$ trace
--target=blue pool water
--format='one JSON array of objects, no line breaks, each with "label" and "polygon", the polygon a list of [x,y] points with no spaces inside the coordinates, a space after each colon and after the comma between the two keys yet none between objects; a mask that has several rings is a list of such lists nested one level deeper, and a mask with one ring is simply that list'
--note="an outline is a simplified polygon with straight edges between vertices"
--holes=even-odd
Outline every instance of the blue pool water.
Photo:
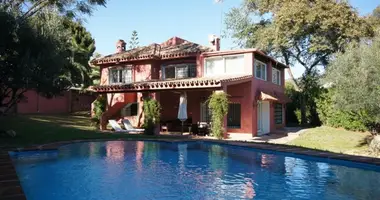
[{"label": "blue pool water", "polygon": [[309,199],[327,200],[380,199],[380,168],[367,165],[360,165],[355,163],[330,160],[323,160],[311,157],[293,157],[289,154],[283,154],[233,146],[197,142],[181,143],[174,143],[139,141],[112,141],[110,142],[97,142],[73,144],[61,147],[58,151],[11,153],[15,166],[27,199],[32,200],[111,200],[142,199],[223,199],[288,200]]}]

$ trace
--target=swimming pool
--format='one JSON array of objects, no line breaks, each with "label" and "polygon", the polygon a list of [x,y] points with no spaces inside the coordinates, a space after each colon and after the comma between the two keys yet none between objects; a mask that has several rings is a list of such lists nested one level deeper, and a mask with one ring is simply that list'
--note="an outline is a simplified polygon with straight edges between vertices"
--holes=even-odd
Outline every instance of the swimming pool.
[{"label": "swimming pool", "polygon": [[335,200],[342,199],[348,200],[359,199],[380,199],[380,168],[374,166],[334,160],[321,159],[307,156],[293,157],[294,155],[205,142],[195,142],[179,143],[144,141],[108,141],[70,144],[62,147],[57,151],[47,151],[11,153],[13,161],[27,199],[32,200],[110,200],[143,199],[241,199],[269,200],[327,199]]}]

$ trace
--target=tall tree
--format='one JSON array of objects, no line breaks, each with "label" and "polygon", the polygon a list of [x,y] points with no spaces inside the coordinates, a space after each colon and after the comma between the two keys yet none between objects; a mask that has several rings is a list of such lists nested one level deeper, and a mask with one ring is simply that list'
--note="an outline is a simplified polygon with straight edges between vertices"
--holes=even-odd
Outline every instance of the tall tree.
[{"label": "tall tree", "polygon": [[135,29],[132,33],[132,36],[129,42],[130,46],[128,47],[131,49],[138,47],[139,43],[138,39],[139,40],[137,31]]},{"label": "tall tree", "polygon": [[91,66],[89,65],[89,61],[93,54],[95,50],[95,42],[91,35],[84,27],[80,22],[75,22],[68,19],[64,19],[64,27],[70,31],[70,44],[71,58],[72,64],[67,70],[67,76],[70,80],[73,86],[78,87],[86,87],[92,84],[92,81],[90,76],[91,72]]},{"label": "tall tree", "polygon": [[364,112],[370,116],[369,123],[380,125],[380,77],[380,36],[376,36],[369,45],[363,42],[358,46],[352,46],[344,53],[337,54],[335,59],[328,68],[326,72],[326,81],[333,84],[332,85],[335,89],[333,100],[336,106],[346,111],[357,113]]},{"label": "tall tree", "polygon": [[39,93],[48,97],[53,96],[70,87],[85,87],[92,84],[91,75],[91,69],[88,62],[95,49],[95,44],[91,36],[79,22],[74,22],[54,12],[45,12],[37,14],[26,21],[20,22],[17,15],[0,9],[0,22],[5,31],[0,31],[0,109],[6,111],[19,101],[23,97],[23,93],[29,89],[35,89]]},{"label": "tall tree", "polygon": [[0,31],[0,110],[5,112],[15,104],[23,97],[23,93],[29,89],[34,89],[47,96],[51,96],[58,93],[62,90],[67,88],[71,85],[64,75],[66,67],[70,65],[70,54],[66,51],[68,32],[64,30],[61,22],[58,17],[53,16],[43,23],[39,23],[37,19],[27,23],[18,23],[16,18],[13,14],[0,9],[0,22],[4,31]]},{"label": "tall tree", "polygon": [[[99,85],[100,83],[101,76],[100,71],[100,70],[99,66],[93,65],[90,63],[91,69],[90,77],[92,81],[92,85]],[[102,55],[98,53],[94,53],[93,58],[94,59],[96,59],[102,57]]]},{"label": "tall tree", "polygon": [[359,40],[361,37],[372,36],[373,32],[372,27],[368,25],[348,3],[344,1],[332,0],[244,0],[243,4],[238,8],[234,8],[227,14],[226,19],[227,33],[237,40],[239,45],[243,47],[257,47],[267,52],[271,55],[282,60],[288,66],[297,64],[303,66],[305,71],[300,80],[293,80],[301,92],[301,108],[302,118],[301,123],[306,124],[306,105],[313,104],[311,112],[315,113],[315,102],[309,91],[313,91],[318,83],[314,77],[318,75],[318,67],[325,67],[330,60],[333,53],[340,51],[344,51],[347,43]]},{"label": "tall tree", "polygon": [[378,6],[374,9],[372,13],[368,18],[368,22],[373,26],[374,26],[375,29],[377,29],[377,31],[380,31],[380,5]]},{"label": "tall tree", "polygon": [[39,13],[45,9],[55,10],[66,16],[71,17],[77,17],[83,14],[91,14],[95,6],[105,6],[107,1],[108,0],[1,0],[0,4],[9,11],[10,10],[16,11],[20,12],[19,19],[24,20],[33,16]]}]

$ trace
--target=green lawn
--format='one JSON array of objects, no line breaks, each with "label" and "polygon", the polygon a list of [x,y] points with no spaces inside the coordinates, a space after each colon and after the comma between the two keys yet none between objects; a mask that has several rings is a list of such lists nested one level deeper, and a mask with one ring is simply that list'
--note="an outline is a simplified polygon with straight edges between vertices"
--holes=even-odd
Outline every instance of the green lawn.
[{"label": "green lawn", "polygon": [[293,145],[316,149],[329,151],[333,152],[350,154],[363,155],[368,156],[368,145],[364,143],[366,137],[370,136],[370,133],[365,133],[349,131],[346,130],[327,127],[318,127],[307,130],[300,136],[287,144]]},{"label": "green lawn", "polygon": [[[107,139],[130,138],[156,138],[157,136],[151,136],[128,134],[120,134],[104,132],[100,132],[91,126],[91,122],[89,117],[84,115],[23,115],[19,116],[14,116],[0,117],[0,129],[5,130],[13,129],[18,135],[14,138],[0,138],[0,146],[25,147],[33,145],[42,144],[59,141],[65,141],[77,139]],[[299,137],[289,143],[289,145],[295,145],[310,148],[324,150],[341,153],[364,155],[369,155],[367,145],[363,143],[364,139],[370,134],[366,133],[355,132],[326,127],[313,128],[308,130]],[[172,138],[176,139],[180,137],[170,136],[159,136],[161,138]]]},{"label": "green lawn", "polygon": [[[158,136],[150,136],[130,134],[121,134],[100,132],[93,127],[91,125],[90,117],[82,115],[57,115],[53,116],[49,115],[23,115],[19,116],[12,116],[0,117],[0,129],[5,130],[13,129],[18,135],[14,138],[0,138],[0,146],[24,147],[39,144],[41,144],[59,141],[65,141],[77,139],[104,139],[131,138],[154,138]],[[176,138],[172,136],[160,136],[160,138]]]}]

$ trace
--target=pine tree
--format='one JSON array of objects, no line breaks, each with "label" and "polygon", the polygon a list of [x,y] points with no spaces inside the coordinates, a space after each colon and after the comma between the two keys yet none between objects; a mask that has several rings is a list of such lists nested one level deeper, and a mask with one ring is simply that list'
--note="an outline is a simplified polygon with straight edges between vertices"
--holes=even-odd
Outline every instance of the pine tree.
[{"label": "pine tree", "polygon": [[130,44],[129,48],[132,49],[138,47],[139,43],[138,38],[139,40],[138,35],[138,34],[136,30],[135,29],[132,33],[132,35],[131,39],[129,43]]}]

